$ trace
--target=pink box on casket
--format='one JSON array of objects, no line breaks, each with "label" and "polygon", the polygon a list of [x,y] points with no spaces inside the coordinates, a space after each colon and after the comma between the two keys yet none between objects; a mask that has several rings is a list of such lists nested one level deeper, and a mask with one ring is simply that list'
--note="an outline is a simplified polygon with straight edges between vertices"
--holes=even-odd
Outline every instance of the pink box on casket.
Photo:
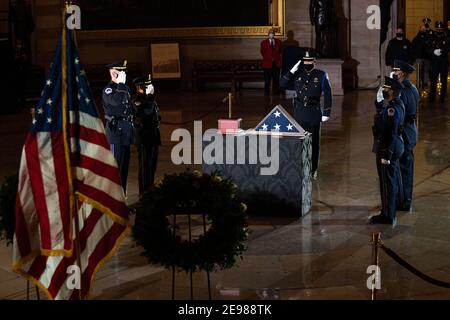
[{"label": "pink box on casket", "polygon": [[218,129],[221,134],[225,134],[229,133],[233,134],[238,133],[241,128],[241,125],[242,119],[219,119],[218,122]]}]

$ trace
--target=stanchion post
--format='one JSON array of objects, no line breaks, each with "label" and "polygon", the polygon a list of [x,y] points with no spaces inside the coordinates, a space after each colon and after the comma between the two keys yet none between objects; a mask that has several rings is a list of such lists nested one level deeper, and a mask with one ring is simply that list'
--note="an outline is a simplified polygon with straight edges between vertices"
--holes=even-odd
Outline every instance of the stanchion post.
[{"label": "stanchion post", "polygon": [[[377,233],[373,233],[372,236],[372,242],[371,240],[372,246],[372,265],[379,267],[379,246],[381,237],[381,233],[379,232]],[[371,294],[371,300],[376,300],[376,287],[375,283],[372,283]],[[376,275],[378,278],[378,271],[376,271]]]}]

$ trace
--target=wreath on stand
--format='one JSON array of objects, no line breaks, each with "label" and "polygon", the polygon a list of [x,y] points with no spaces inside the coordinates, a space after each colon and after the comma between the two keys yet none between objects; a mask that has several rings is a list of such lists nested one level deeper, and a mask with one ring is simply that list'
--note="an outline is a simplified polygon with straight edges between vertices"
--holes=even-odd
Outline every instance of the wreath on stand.
[{"label": "wreath on stand", "polygon": [[[225,179],[217,172],[210,175],[201,173],[197,171],[188,171],[178,174],[166,175],[162,181],[143,196],[142,209],[136,214],[136,221],[133,232],[136,243],[144,248],[144,254],[152,264],[160,264],[168,268],[176,266],[187,272],[222,270],[235,266],[237,257],[242,257],[242,253],[246,250],[245,244],[248,234],[246,216],[246,206],[238,200],[237,195],[238,188],[230,179]],[[205,221],[210,228],[203,230],[198,238],[190,240],[183,240],[179,233],[180,226],[172,221],[179,216],[194,214],[204,215]]]},{"label": "wreath on stand", "polygon": [[11,244],[13,240],[15,225],[15,210],[16,198],[18,187],[18,175],[12,175],[5,178],[3,182],[0,187],[0,240],[6,239],[7,244]]}]

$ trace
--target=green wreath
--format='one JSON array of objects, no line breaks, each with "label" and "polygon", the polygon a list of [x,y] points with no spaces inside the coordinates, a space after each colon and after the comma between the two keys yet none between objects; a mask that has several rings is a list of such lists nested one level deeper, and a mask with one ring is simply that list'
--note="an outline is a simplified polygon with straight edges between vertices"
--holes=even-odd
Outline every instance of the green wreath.
[{"label": "green wreath", "polygon": [[12,244],[15,228],[15,210],[16,198],[18,187],[18,174],[6,177],[0,187],[0,239],[6,239],[8,244]]},{"label": "green wreath", "polygon": [[[144,254],[151,263],[160,264],[168,268],[175,266],[187,271],[205,270],[210,271],[218,269],[229,269],[235,265],[237,257],[242,257],[242,253],[246,250],[245,244],[248,234],[246,216],[246,206],[238,200],[236,195],[238,188],[231,180],[222,178],[217,172],[210,175],[201,173],[197,171],[187,171],[179,174],[166,175],[161,183],[144,195],[141,209],[136,216],[136,221],[133,231],[135,241],[145,249]],[[178,224],[173,227],[168,218],[172,215],[185,215],[187,214],[205,214],[207,222],[210,227],[208,231],[190,242],[173,233],[179,228]]]}]

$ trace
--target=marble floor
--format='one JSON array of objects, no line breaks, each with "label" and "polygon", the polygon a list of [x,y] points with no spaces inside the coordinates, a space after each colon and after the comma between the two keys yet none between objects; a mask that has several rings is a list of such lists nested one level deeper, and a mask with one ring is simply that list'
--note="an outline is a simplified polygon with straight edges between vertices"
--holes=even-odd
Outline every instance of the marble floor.
[{"label": "marble floor", "polygon": [[[378,211],[380,207],[374,158],[371,152],[374,91],[356,91],[341,97],[335,97],[331,120],[322,128],[322,148],[320,174],[313,186],[313,211],[301,220],[279,218],[277,212],[273,213],[274,218],[249,218],[251,232],[246,253],[235,268],[211,274],[213,299],[286,299],[297,300],[320,299],[370,299],[370,292],[367,288],[367,268],[371,263],[371,233],[380,231],[385,244],[422,271],[440,280],[450,282],[450,115],[449,105],[421,105],[419,118],[420,140],[416,149],[415,196],[412,213],[400,213],[397,227],[367,225],[368,217]],[[172,272],[149,264],[129,237],[122,244],[117,253],[99,273],[93,286],[91,299],[171,299]],[[203,129],[215,127],[217,118],[227,116],[227,107],[221,102],[227,93],[219,90],[200,93],[159,94],[158,99],[164,122],[184,122],[216,109],[203,120]],[[380,256],[381,274],[381,289],[378,294],[378,299],[450,299],[450,290],[429,284],[409,273],[382,252]],[[17,170],[23,140],[30,121],[29,113],[23,111],[20,115],[0,116],[0,178]],[[236,95],[234,117],[242,117],[244,128],[252,128],[278,102],[291,111],[291,102],[278,97],[273,99],[264,98],[260,90],[246,90]],[[10,272],[10,248],[0,241],[0,299],[24,299],[26,295],[26,281]],[[174,143],[170,142],[170,134],[178,126],[162,125],[163,141],[158,168],[158,177],[186,169],[171,164],[170,155]],[[137,161],[134,151],[130,170],[128,202],[132,205],[137,199]],[[206,273],[194,274],[194,299],[208,298]],[[189,278],[181,271],[176,277],[176,299],[189,299]],[[32,289],[31,298],[35,300],[36,294]]]}]

